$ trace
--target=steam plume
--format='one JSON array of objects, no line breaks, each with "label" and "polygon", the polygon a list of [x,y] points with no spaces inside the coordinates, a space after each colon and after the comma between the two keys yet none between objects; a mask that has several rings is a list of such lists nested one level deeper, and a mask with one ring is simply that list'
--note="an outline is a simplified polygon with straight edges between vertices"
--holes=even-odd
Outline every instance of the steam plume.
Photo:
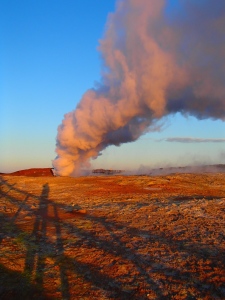
[{"label": "steam plume", "polygon": [[[156,0],[118,0],[116,12],[109,16],[105,35],[99,44],[103,60],[102,79],[98,87],[88,90],[83,96],[75,110],[65,115],[62,124],[58,127],[57,144],[57,156],[53,163],[56,173],[63,176],[80,174],[82,168],[88,167],[90,158],[95,158],[108,146],[134,141],[147,131],[154,127],[156,122],[164,116],[178,112],[193,115],[200,119],[209,118],[225,120],[225,114],[225,0],[219,0],[181,0],[174,1]],[[173,3],[173,7],[168,6],[168,2]]]}]

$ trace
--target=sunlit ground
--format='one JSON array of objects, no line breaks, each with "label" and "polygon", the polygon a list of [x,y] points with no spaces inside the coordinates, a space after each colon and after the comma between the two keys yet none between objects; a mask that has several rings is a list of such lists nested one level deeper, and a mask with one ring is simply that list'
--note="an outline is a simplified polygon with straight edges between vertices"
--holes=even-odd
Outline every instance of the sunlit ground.
[{"label": "sunlit ground", "polygon": [[95,176],[79,178],[1,176],[0,221],[1,230],[0,241],[0,299],[6,299],[210,299],[225,299],[225,233],[224,229],[225,219],[225,174],[175,174],[160,177],[140,176]]}]

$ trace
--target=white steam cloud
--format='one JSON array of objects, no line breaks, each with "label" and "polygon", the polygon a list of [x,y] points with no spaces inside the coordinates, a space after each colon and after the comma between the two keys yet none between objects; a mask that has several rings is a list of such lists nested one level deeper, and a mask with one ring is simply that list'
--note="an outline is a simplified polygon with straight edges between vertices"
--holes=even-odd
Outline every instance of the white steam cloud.
[{"label": "white steam cloud", "polygon": [[[58,127],[57,144],[56,150],[57,156],[53,163],[56,173],[62,176],[81,174],[81,170],[88,167],[90,159],[98,156],[108,146],[134,141],[147,131],[151,130],[163,116],[178,112],[193,115],[200,119],[209,118],[225,120],[225,0],[219,0],[179,0],[175,1],[155,0],[118,0],[116,12],[109,17],[104,38],[99,42],[104,65],[102,72],[102,79],[98,87],[88,90],[83,96],[75,110],[65,115],[62,124]],[[173,7],[169,7],[168,2],[173,3]]]}]

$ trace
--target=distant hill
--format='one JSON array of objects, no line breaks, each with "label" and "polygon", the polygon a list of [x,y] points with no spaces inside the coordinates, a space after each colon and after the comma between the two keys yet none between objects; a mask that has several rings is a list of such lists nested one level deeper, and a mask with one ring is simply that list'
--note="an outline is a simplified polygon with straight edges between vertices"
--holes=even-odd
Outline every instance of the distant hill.
[{"label": "distant hill", "polygon": [[23,176],[36,177],[53,176],[54,176],[53,169],[51,168],[30,168],[32,169],[19,170],[15,172],[9,173],[0,173],[0,175]]}]

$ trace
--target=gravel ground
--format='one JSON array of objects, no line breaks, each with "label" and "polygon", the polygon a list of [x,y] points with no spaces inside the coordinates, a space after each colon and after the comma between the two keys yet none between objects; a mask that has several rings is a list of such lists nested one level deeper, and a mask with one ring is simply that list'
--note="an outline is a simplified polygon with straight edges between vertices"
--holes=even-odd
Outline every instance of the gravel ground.
[{"label": "gravel ground", "polygon": [[0,210],[0,299],[155,299],[225,299],[225,215],[225,174],[209,174],[173,174],[165,176],[93,176],[76,178],[62,177],[44,177],[0,176],[1,189]]}]

